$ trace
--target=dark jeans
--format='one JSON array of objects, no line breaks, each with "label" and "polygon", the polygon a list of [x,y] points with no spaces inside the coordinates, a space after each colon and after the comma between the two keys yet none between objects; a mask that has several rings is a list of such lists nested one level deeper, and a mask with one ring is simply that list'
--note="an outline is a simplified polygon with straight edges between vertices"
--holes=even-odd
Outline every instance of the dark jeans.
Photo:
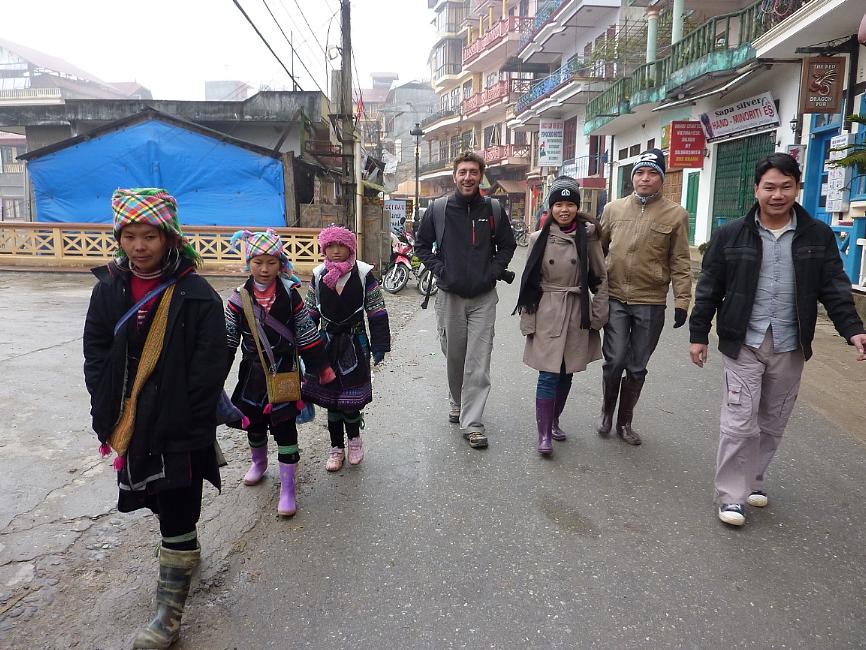
[{"label": "dark jeans", "polygon": [[643,382],[647,374],[647,366],[650,358],[657,346],[665,319],[665,305],[640,305],[626,304],[614,299],[609,299],[609,321],[604,327],[603,350],[604,362],[602,367],[604,382],[619,382],[624,370],[630,380]]},{"label": "dark jeans", "polygon": [[539,371],[536,394],[536,399],[555,399],[558,389],[567,392],[566,389],[570,388],[573,378],[573,374],[565,373],[565,366],[563,362],[559,373],[555,373],[543,371]]}]

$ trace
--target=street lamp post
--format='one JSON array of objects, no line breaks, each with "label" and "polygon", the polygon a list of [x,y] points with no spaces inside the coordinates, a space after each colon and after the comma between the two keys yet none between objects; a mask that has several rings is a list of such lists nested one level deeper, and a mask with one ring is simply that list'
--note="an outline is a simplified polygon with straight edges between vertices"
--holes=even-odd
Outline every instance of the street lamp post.
[{"label": "street lamp post", "polygon": [[413,230],[417,228],[417,224],[419,216],[419,203],[420,199],[419,195],[420,175],[420,138],[425,134],[420,127],[420,123],[415,123],[415,128],[410,131],[410,135],[415,137],[416,141],[415,146],[415,198],[414,203]]}]

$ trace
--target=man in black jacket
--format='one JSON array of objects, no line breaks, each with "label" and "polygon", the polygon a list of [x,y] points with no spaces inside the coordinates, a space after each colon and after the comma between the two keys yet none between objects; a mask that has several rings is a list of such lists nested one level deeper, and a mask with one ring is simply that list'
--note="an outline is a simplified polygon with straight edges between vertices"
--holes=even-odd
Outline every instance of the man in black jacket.
[{"label": "man in black jacket", "polygon": [[[482,419],[490,388],[490,363],[498,298],[495,284],[507,267],[516,247],[509,219],[503,210],[497,219],[490,202],[480,195],[479,187],[485,168],[484,159],[471,152],[464,152],[454,162],[454,179],[457,191],[445,201],[444,214],[435,214],[436,204],[428,209],[417,233],[415,249],[417,255],[438,279],[439,290],[435,304],[440,343],[447,360],[450,408],[448,421],[460,424],[471,447],[482,448],[488,444]],[[438,251],[432,253],[434,241]]]},{"label": "man in black jacket", "polygon": [[726,395],[722,406],[715,483],[721,522],[737,526],[745,524],[744,504],[764,508],[768,503],[763,477],[777,449],[796,399],[804,362],[811,357],[818,301],[824,305],[839,334],[857,348],[859,361],[866,359],[866,333],[853,305],[850,281],[843,269],[834,234],[827,225],[812,218],[796,201],[801,175],[797,162],[787,154],[775,153],[756,163],[755,192],[757,203],[745,217],[716,230],[705,255],[690,323],[690,360],[701,368],[708,358],[708,336],[714,314],[725,371]]}]

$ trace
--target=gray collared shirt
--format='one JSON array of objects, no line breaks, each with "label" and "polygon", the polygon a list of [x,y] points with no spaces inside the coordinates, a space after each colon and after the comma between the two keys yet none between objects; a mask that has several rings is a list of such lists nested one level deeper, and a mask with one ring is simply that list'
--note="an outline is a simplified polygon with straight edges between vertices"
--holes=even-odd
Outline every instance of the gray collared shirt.
[{"label": "gray collared shirt", "polygon": [[798,326],[796,308],[796,294],[795,275],[792,256],[792,243],[797,222],[796,215],[792,210],[791,221],[778,238],[761,223],[758,214],[755,218],[763,249],[762,261],[755,299],[746,335],[745,345],[756,348],[760,347],[769,328],[771,328],[774,353],[790,352],[799,348]]}]

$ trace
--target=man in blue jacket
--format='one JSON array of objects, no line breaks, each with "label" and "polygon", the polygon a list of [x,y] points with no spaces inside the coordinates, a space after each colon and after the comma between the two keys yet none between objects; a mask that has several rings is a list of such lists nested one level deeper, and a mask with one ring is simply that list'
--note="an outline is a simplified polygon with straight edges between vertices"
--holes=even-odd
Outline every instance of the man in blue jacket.
[{"label": "man in blue jacket", "polygon": [[776,452],[797,397],[804,362],[811,357],[819,300],[824,306],[839,334],[857,349],[859,361],[866,359],[866,332],[853,304],[850,280],[844,272],[832,229],[813,218],[796,201],[801,175],[797,162],[788,154],[774,153],[757,163],[755,177],[756,203],[746,216],[715,231],[705,254],[690,323],[690,356],[693,363],[702,368],[708,358],[708,336],[714,314],[725,373],[726,391],[721,410],[720,437],[715,478],[719,520],[736,527],[745,524],[745,504],[763,508],[769,502],[764,487],[765,473]]},{"label": "man in blue jacket", "polygon": [[417,233],[415,249],[417,255],[437,278],[439,288],[435,304],[441,348],[446,357],[450,408],[448,421],[459,424],[472,448],[485,448],[488,444],[482,417],[490,389],[490,363],[498,298],[496,283],[506,269],[516,247],[509,219],[506,212],[480,194],[480,185],[485,169],[484,159],[472,152],[464,152],[454,162],[455,192],[446,199],[439,199],[428,209]]}]

